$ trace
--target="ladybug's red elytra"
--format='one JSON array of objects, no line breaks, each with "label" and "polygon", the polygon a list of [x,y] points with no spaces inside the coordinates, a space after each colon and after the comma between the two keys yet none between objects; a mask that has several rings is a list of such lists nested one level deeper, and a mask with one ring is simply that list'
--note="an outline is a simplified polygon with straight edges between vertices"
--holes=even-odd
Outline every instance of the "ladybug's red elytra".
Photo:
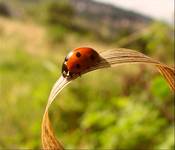
[{"label": "ladybug's red elytra", "polygon": [[77,48],[70,52],[65,58],[64,62],[62,66],[62,73],[63,77],[69,78],[74,76],[81,75],[81,73],[86,71],[87,70],[91,67],[98,62],[99,58],[100,58],[98,53],[93,49],[88,47],[80,47],[82,48]]}]

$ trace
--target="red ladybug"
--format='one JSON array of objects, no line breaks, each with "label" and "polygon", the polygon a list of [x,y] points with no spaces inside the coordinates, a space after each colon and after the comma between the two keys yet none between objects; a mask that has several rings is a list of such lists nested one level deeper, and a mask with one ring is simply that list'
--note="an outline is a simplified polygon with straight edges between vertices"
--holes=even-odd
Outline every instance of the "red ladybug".
[{"label": "red ladybug", "polygon": [[91,67],[98,62],[99,58],[100,58],[98,53],[93,49],[88,47],[80,47],[82,48],[78,48],[70,52],[65,58],[65,60],[62,66],[62,71],[63,77],[68,77],[66,78],[72,77],[76,75],[80,76],[82,72],[83,72]]}]

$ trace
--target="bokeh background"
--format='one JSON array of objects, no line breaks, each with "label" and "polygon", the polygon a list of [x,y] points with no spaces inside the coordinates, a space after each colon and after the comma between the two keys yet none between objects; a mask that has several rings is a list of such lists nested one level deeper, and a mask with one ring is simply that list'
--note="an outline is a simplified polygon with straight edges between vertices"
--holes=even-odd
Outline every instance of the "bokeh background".
[{"label": "bokeh background", "polygon": [[[82,46],[90,46],[99,51],[121,47],[135,49],[159,60],[171,66],[174,66],[174,46],[174,33],[173,20],[174,11],[169,17],[169,21],[153,18],[148,14],[141,14],[136,11],[121,8],[113,4],[103,3],[87,0],[56,0],[14,0],[12,1],[0,0],[0,149],[37,149],[41,148],[41,142],[40,138],[42,117],[50,90],[53,84],[61,74],[61,66],[64,58],[70,50]],[[94,71],[83,76],[77,79],[64,89],[51,107],[50,116],[57,136],[66,148],[73,149],[102,149],[106,148],[111,149],[142,149],[157,150],[164,149],[169,150],[174,149],[174,104],[173,95],[167,84],[154,67],[145,65],[126,65],[110,69]],[[171,11],[165,7],[166,12]]]}]

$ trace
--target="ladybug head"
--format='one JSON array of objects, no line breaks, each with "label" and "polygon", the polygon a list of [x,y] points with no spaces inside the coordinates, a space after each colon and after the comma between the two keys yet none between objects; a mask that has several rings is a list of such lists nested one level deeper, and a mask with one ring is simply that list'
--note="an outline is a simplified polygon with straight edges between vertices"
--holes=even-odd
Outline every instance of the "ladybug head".
[{"label": "ladybug head", "polygon": [[68,77],[69,76],[69,72],[66,64],[64,63],[63,62],[62,69],[62,73],[63,77]]},{"label": "ladybug head", "polygon": [[70,66],[68,63],[68,59],[69,61],[74,58],[72,58],[73,52],[72,50],[65,58],[65,59],[62,66],[62,73],[63,77],[68,78],[72,77],[72,73],[70,71],[70,67],[69,69],[68,64]]}]

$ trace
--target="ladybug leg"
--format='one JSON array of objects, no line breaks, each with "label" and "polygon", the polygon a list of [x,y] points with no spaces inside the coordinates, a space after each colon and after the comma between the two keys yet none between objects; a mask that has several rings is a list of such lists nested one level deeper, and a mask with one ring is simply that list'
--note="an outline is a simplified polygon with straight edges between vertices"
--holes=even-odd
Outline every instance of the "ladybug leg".
[{"label": "ladybug leg", "polygon": [[69,72],[69,76],[72,78],[73,77],[73,73]]},{"label": "ladybug leg", "polygon": [[81,77],[81,73],[79,71],[78,75]]}]

